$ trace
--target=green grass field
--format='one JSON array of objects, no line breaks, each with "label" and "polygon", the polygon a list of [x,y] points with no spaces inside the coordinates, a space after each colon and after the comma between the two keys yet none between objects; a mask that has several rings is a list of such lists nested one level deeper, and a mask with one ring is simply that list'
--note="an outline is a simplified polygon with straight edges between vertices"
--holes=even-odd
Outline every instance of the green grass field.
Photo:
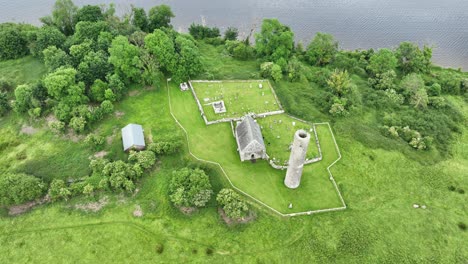
[{"label": "green grass field", "polygon": [[[213,121],[225,118],[239,118],[250,113],[258,114],[281,110],[281,108],[274,96],[271,86],[268,81],[263,81],[230,81],[208,82],[192,81],[192,85],[202,106],[208,121]],[[226,107],[226,113],[215,114],[212,103],[220,100],[223,100]],[[258,88],[261,83],[262,89]]]},{"label": "green grass field", "polygon": [[[305,167],[301,186],[294,191],[284,186],[285,171],[273,169],[266,161],[262,160],[255,163],[241,162],[238,155],[236,142],[229,123],[225,123],[207,126],[205,124],[197,112],[197,106],[192,94],[179,91],[175,85],[171,85],[170,90],[173,113],[188,133],[189,145],[192,152],[198,158],[219,163],[223,167],[233,184],[238,188],[255,198],[284,214],[331,208],[342,206],[336,191],[327,174],[326,167],[336,160],[338,156],[328,126],[319,126],[318,131],[324,157],[322,161]],[[288,209],[289,203],[293,203],[293,209]]]},{"label": "green grass field", "polygon": [[267,152],[270,158],[275,158],[275,164],[282,165],[289,160],[290,151],[289,147],[293,140],[295,132],[300,129],[303,129],[311,134],[311,140],[307,152],[306,158],[310,159],[318,157],[318,148],[315,142],[315,137],[313,133],[311,125],[293,118],[285,114],[280,114],[257,119],[257,121],[262,128],[262,133],[264,137]]},{"label": "green grass field", "polygon": [[[184,215],[171,205],[167,192],[172,171],[188,165],[206,168],[215,192],[230,184],[216,167],[195,161],[188,156],[186,148],[178,154],[161,158],[156,168],[147,174],[138,184],[139,191],[134,197],[111,192],[98,195],[109,197],[109,204],[97,213],[87,213],[74,208],[77,203],[92,202],[100,198],[77,197],[67,202],[58,202],[40,206],[28,213],[15,217],[7,216],[3,208],[0,212],[0,263],[185,263],[399,263],[466,263],[468,234],[457,226],[461,221],[467,223],[468,207],[465,194],[447,190],[449,186],[468,190],[468,132],[465,127],[452,145],[450,158],[426,163],[426,154],[414,151],[406,145],[387,138],[366,124],[374,119],[371,112],[362,117],[336,120],[332,126],[343,158],[331,169],[348,206],[344,211],[289,218],[281,218],[260,206],[251,206],[257,217],[255,221],[245,225],[226,226],[219,215],[213,198],[207,207],[190,216]],[[40,131],[33,135],[19,135],[22,123],[40,128],[26,117],[10,114],[0,120],[1,136],[12,142],[12,138],[18,138],[22,148],[49,157],[41,166],[31,167],[31,174],[42,169],[42,174],[66,179],[72,170],[78,175],[87,173],[88,157],[92,151],[65,138],[58,138],[46,131]],[[94,131],[114,139],[105,148],[110,158],[123,158],[119,133],[115,131],[128,122],[139,122],[143,124],[147,136],[162,137],[167,133],[182,133],[170,115],[166,89],[147,91],[139,87],[133,87],[142,91],[139,95],[128,97],[116,105],[116,110],[126,113],[120,118],[111,116],[94,127]],[[258,79],[258,61],[238,61],[223,55],[222,48],[199,43],[206,71],[199,79],[213,76],[217,79]],[[308,95],[312,97],[316,84],[282,82],[273,84],[282,103],[290,113],[312,122],[327,121],[314,104],[306,104]],[[10,145],[2,154],[2,166],[21,167],[22,162],[11,158],[5,162],[5,155],[14,155],[19,149]],[[174,100],[188,102],[187,109],[182,105],[178,111],[187,115],[180,120],[192,117],[193,97],[184,94]],[[445,98],[459,107],[468,119],[468,105],[461,96]],[[220,124],[223,128],[220,136],[232,141],[229,124]],[[217,159],[237,159],[229,147]],[[140,205],[144,213],[142,218],[134,218],[132,213],[136,205]],[[195,140],[210,141],[204,135],[190,138],[191,148]],[[192,127],[195,131],[207,128],[198,121]],[[428,205],[426,210],[412,208],[413,203]],[[7,72],[21,71],[22,63],[16,65]],[[174,85],[171,96],[179,92]],[[37,60],[30,64],[41,65]],[[55,160],[57,165],[48,167]],[[216,150],[208,155],[219,154]],[[165,80],[160,86],[165,88]],[[226,146],[233,147],[229,141]],[[320,131],[319,136],[327,131]]]}]

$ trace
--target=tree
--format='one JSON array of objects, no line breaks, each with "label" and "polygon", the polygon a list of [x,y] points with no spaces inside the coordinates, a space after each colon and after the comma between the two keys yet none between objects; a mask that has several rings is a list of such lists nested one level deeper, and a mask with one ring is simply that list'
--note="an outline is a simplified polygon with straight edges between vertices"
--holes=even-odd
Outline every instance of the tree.
[{"label": "tree", "polygon": [[276,19],[264,19],[262,25],[261,32],[255,35],[256,41],[256,46],[257,54],[263,57],[263,59],[277,63],[281,59],[285,60],[286,64],[293,50],[294,46],[293,38],[294,34],[288,26],[283,25]]},{"label": "tree", "polygon": [[338,50],[338,42],[334,40],[334,37],[330,34],[318,32],[307,48],[306,54],[309,62],[312,65],[318,65],[320,66],[328,64],[332,61]]},{"label": "tree", "polygon": [[414,108],[426,108],[429,101],[429,99],[425,88],[421,88],[412,93],[411,97],[410,98],[410,104],[414,106]]},{"label": "tree", "polygon": [[155,6],[150,9],[149,12],[148,18],[149,22],[149,31],[151,32],[157,29],[165,27],[165,28],[169,28],[171,27],[170,23],[171,19],[175,17],[170,7],[166,5],[158,5],[160,6]]},{"label": "tree", "polygon": [[134,26],[145,32],[148,32],[148,28],[149,24],[148,18],[144,9],[143,8],[139,8],[132,6],[132,19],[131,21]]},{"label": "tree", "polygon": [[409,42],[402,42],[399,46],[396,51],[396,55],[398,60],[398,64],[401,69],[404,73],[413,73],[426,72],[429,70],[431,63],[432,49],[426,46],[424,48],[422,52],[417,45],[413,43]]},{"label": "tree", "polygon": [[425,87],[424,82],[424,81],[420,75],[414,73],[408,75],[403,78],[400,84],[400,86],[403,91],[406,95],[411,94]]},{"label": "tree", "polygon": [[346,94],[350,89],[351,84],[351,80],[347,71],[346,70],[342,71],[337,69],[335,69],[333,73],[332,73],[327,81],[327,84],[332,91],[339,96],[342,96]]},{"label": "tree", "polygon": [[19,204],[39,198],[43,193],[45,188],[45,184],[40,179],[30,175],[20,173],[18,174],[8,173],[0,176],[0,206],[6,206],[15,204]]},{"label": "tree", "polygon": [[218,194],[216,200],[222,207],[227,217],[234,219],[238,219],[245,216],[249,210],[246,202],[242,200],[238,194],[232,189],[224,188]]},{"label": "tree", "polygon": [[77,23],[75,29],[75,33],[73,36],[75,43],[81,43],[87,39],[91,40],[95,43],[98,39],[99,35],[103,32],[109,31],[109,26],[107,22],[103,21],[94,22],[84,21],[80,21],[82,22]]},{"label": "tree", "polygon": [[50,46],[54,46],[58,48],[62,47],[67,37],[55,27],[48,26],[44,26],[35,32],[35,41],[32,41],[30,48],[32,55],[38,57],[42,58],[43,54],[43,50],[44,50]]},{"label": "tree", "polygon": [[85,117],[81,116],[75,116],[71,118],[69,124],[70,128],[72,128],[75,132],[79,133],[83,132],[87,122]]},{"label": "tree", "polygon": [[64,181],[60,179],[53,179],[50,185],[48,192],[49,197],[53,200],[57,200],[61,199],[68,200],[71,195],[70,191],[67,187]]},{"label": "tree", "polygon": [[214,38],[220,37],[220,32],[219,28],[215,27],[212,28],[205,26],[193,23],[192,23],[189,28],[189,34],[194,37],[193,38],[197,39],[201,39]]},{"label": "tree", "polygon": [[176,59],[174,44],[171,38],[163,31],[157,28],[153,33],[147,35],[144,40],[145,47],[151,54],[155,56],[157,61],[159,62],[159,66],[163,71],[168,72],[173,72],[174,70]]},{"label": "tree", "polygon": [[57,0],[54,5],[52,13],[52,21],[57,28],[63,33],[68,36],[73,34],[73,29],[75,24],[74,21],[75,16],[78,9],[71,0]]},{"label": "tree", "polygon": [[91,40],[86,40],[79,44],[72,45],[69,52],[72,58],[73,66],[78,67],[80,63],[84,60],[84,57],[94,49],[92,47],[93,43]]},{"label": "tree", "polygon": [[198,48],[195,44],[192,39],[183,35],[178,35],[175,40],[176,51],[178,54],[177,59],[178,57],[177,65],[174,73],[174,80],[180,81],[187,80],[189,77],[194,76],[202,71],[202,64],[200,58],[200,54]]},{"label": "tree", "polygon": [[270,78],[272,74],[272,70],[274,63],[272,62],[265,62],[260,65],[260,73],[262,77],[266,78]]},{"label": "tree", "polygon": [[206,205],[210,198],[212,193],[211,185],[208,177],[203,170],[199,169],[194,169],[185,168],[173,172],[169,188],[170,192],[170,199],[176,206],[181,207],[202,207]]},{"label": "tree", "polygon": [[395,71],[391,70],[383,73],[377,73],[374,78],[369,78],[368,81],[369,85],[373,87],[374,89],[381,90],[394,89],[395,86],[394,82],[396,78],[396,74]]},{"label": "tree", "polygon": [[86,5],[84,6],[78,10],[74,18],[74,23],[78,23],[82,21],[95,22],[99,21],[104,20],[104,15],[103,15],[100,7],[96,5]]},{"label": "tree", "polygon": [[28,54],[28,49],[27,45],[28,43],[23,33],[17,30],[13,29],[9,29],[0,31],[0,60],[16,59],[17,58],[22,57]]},{"label": "tree", "polygon": [[175,153],[181,148],[182,144],[180,140],[176,139],[168,139],[170,140],[159,141],[151,143],[148,146],[148,150],[149,150],[153,152],[157,155],[167,155]]},{"label": "tree", "polygon": [[239,41],[235,41],[227,40],[225,44],[226,49],[230,55],[231,55],[235,58],[241,60],[246,60],[251,58],[254,57],[255,52],[254,48],[249,45],[247,45],[243,42]]},{"label": "tree", "polygon": [[50,46],[44,50],[43,49],[43,53],[44,63],[48,71],[48,72],[52,72],[61,67],[71,67],[72,64],[70,56],[64,51],[54,46]]},{"label": "tree", "polygon": [[28,110],[32,107],[32,87],[29,85],[19,85],[15,90],[15,98],[14,107],[15,111],[22,113],[27,111]]},{"label": "tree", "polygon": [[282,71],[280,66],[276,64],[275,63],[272,67],[271,72],[271,76],[275,82],[277,82],[281,80],[282,78]]},{"label": "tree", "polygon": [[100,50],[96,52],[91,51],[85,55],[78,67],[77,77],[79,81],[83,81],[87,86],[91,85],[96,80],[105,80],[106,76],[112,71],[112,65],[109,64],[109,60],[106,52]]},{"label": "tree", "polygon": [[109,61],[115,68],[120,76],[124,76],[128,80],[136,82],[140,79],[141,69],[141,62],[139,57],[140,53],[139,48],[129,43],[128,39],[124,36],[117,36],[112,42],[111,46],[109,49],[110,56],[109,57]]},{"label": "tree", "polygon": [[228,27],[224,34],[224,40],[236,41],[238,36],[238,28]]},{"label": "tree", "polygon": [[128,160],[134,162],[139,165],[144,169],[149,169],[154,165],[156,161],[156,157],[154,152],[150,151],[130,151],[129,155]]},{"label": "tree", "polygon": [[386,72],[393,71],[396,69],[397,64],[397,60],[394,54],[391,50],[387,49],[380,49],[378,52],[373,54],[370,58],[367,68],[374,76],[378,74],[382,74]]},{"label": "tree", "polygon": [[76,69],[70,68],[61,68],[56,71],[49,74],[45,77],[43,81],[44,85],[47,89],[49,95],[53,98],[59,100],[67,95],[67,91],[69,87],[75,84]]},{"label": "tree", "polygon": [[89,91],[89,98],[94,101],[97,102],[101,102],[105,100],[105,92],[108,88],[108,87],[107,83],[104,82],[99,79],[96,79],[91,87]]}]

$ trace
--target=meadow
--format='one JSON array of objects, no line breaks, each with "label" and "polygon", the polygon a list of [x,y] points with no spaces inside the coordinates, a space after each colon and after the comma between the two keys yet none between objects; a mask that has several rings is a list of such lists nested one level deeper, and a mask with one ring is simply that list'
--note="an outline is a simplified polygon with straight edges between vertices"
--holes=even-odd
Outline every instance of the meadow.
[{"label": "meadow", "polygon": [[[332,127],[343,158],[331,170],[349,208],[343,211],[288,218],[280,217],[252,203],[252,208],[256,215],[255,221],[244,225],[226,226],[219,215],[213,198],[207,207],[188,217],[170,204],[167,193],[171,171],[186,166],[201,166],[207,170],[215,192],[230,185],[218,167],[195,160],[189,156],[187,145],[181,153],[161,158],[157,167],[138,183],[139,192],[133,197],[122,194],[102,193],[92,198],[78,197],[68,201],[42,205],[27,213],[16,217],[7,216],[5,210],[0,217],[0,263],[96,262],[107,263],[169,263],[173,262],[292,263],[465,263],[468,258],[467,233],[458,227],[459,222],[466,222],[468,209],[465,194],[450,190],[449,186],[467,189],[468,153],[468,131],[464,128],[451,147],[451,157],[428,160],[424,153],[417,153],[406,144],[385,137],[368,124],[376,120],[374,112],[370,111],[362,116],[334,120]],[[104,148],[109,158],[124,158],[117,129],[129,122],[141,123],[153,138],[162,137],[167,133],[183,133],[170,115],[168,95],[164,82],[160,89],[146,90],[141,87],[133,87],[138,93],[117,104],[116,111],[124,114],[119,117],[111,116],[93,127],[92,131],[112,139]],[[50,158],[32,171],[42,169],[45,176],[67,178],[72,170],[77,175],[87,175],[88,158],[94,151],[68,139],[57,137],[28,118],[11,113],[0,120],[0,130],[7,140],[20,135],[22,124],[32,125],[40,130],[36,134],[19,136],[19,142],[26,151],[37,151]],[[221,161],[238,160],[230,127],[228,123],[206,128],[199,116],[190,93],[180,93],[176,84],[170,84],[171,99],[177,107],[174,112],[181,123],[191,129],[188,144],[193,152],[210,144],[216,146],[203,157]],[[217,79],[258,79],[258,61],[241,62],[222,55],[222,49],[201,43],[200,47],[206,71],[199,79],[211,76]],[[328,121],[315,104],[305,104],[307,96],[312,96],[315,85],[282,81],[273,84],[286,111],[310,122]],[[97,213],[77,209],[75,205],[94,202],[104,196],[109,198],[107,205]],[[462,109],[464,116],[468,117],[467,102],[458,96],[445,96],[448,100]],[[20,63],[7,72],[29,72],[41,65],[30,58],[32,69],[25,69]],[[277,197],[274,190],[263,190],[261,186],[254,186],[265,196]],[[132,212],[138,204],[145,214],[140,218],[133,217]],[[69,168],[47,166],[68,159]],[[1,166],[19,166],[23,162],[12,159]],[[249,164],[245,163],[239,171],[249,178]],[[17,147],[9,146],[1,155],[15,153]],[[202,129],[214,134],[219,130],[220,135],[211,140]],[[427,205],[427,209],[413,209],[414,203]],[[0,63],[0,71],[6,72],[4,67]],[[49,144],[52,149],[40,149]],[[195,112],[199,118],[192,121]],[[256,163],[263,168],[268,164]],[[319,130],[319,136],[327,131]],[[69,158],[73,154],[81,158]],[[9,60],[8,65],[17,64]]]}]

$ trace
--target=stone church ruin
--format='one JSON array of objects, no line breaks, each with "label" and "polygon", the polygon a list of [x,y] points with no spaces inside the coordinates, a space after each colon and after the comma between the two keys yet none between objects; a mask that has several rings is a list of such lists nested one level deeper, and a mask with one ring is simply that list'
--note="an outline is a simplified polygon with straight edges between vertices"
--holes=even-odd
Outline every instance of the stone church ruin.
[{"label": "stone church ruin", "polygon": [[240,156],[241,161],[261,159],[265,159],[267,158],[265,145],[264,142],[260,127],[251,116],[245,116],[242,121],[238,123],[235,130],[235,134],[238,147],[238,151]]}]

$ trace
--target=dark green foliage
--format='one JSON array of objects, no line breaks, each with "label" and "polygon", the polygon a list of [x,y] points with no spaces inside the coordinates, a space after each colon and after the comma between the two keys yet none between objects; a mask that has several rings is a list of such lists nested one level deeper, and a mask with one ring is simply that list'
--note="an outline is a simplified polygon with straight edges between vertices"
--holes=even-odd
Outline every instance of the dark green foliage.
[{"label": "dark green foliage", "polygon": [[105,32],[109,31],[109,27],[108,23],[104,21],[92,22],[87,21],[84,21],[77,23],[75,29],[75,33],[73,36],[75,43],[81,43],[87,39],[95,41],[97,41],[99,36],[100,36],[101,32]]},{"label": "dark green foliage", "polygon": [[461,222],[460,222],[456,225],[461,229],[459,230],[466,231],[466,227],[467,228],[465,223]]},{"label": "dark green foliage", "polygon": [[107,53],[110,46],[114,37],[111,32],[101,32],[98,37],[97,44],[97,50],[103,51]]},{"label": "dark green foliage", "polygon": [[32,86],[28,85],[20,85],[15,89],[15,93],[14,109],[16,112],[23,113],[30,109],[33,105],[33,92]]},{"label": "dark green foliage", "polygon": [[40,179],[30,175],[22,174],[15,174],[10,173],[0,176],[0,206],[6,206],[15,204],[19,204],[39,198],[43,194],[45,187],[45,185]]},{"label": "dark green foliage", "polygon": [[43,50],[44,50],[50,46],[54,46],[58,48],[62,47],[64,43],[66,38],[64,34],[54,27],[48,26],[44,26],[35,32],[35,41],[32,41],[30,48],[32,55],[42,58],[43,54]]},{"label": "dark green foliage", "polygon": [[72,66],[72,62],[70,56],[64,51],[54,46],[50,46],[44,50],[43,49],[43,53],[44,63],[48,71],[48,72],[52,72],[61,67],[68,67]]},{"label": "dark green foliage", "polygon": [[386,72],[393,71],[395,71],[397,64],[397,60],[395,56],[391,50],[387,49],[381,49],[376,53],[375,53],[370,57],[368,67],[367,65],[367,70],[374,76],[378,74],[382,74]]},{"label": "dark green foliage", "polygon": [[72,45],[69,49],[69,52],[71,56],[72,60],[73,66],[78,67],[81,62],[83,61],[85,56],[92,51],[93,51],[93,42],[90,40],[85,40],[85,41],[79,44]]},{"label": "dark green foliage", "polygon": [[144,39],[145,47],[151,54],[155,56],[159,64],[160,69],[166,72],[174,72],[175,63],[177,59],[176,57],[174,43],[172,39],[163,30],[157,29],[152,33],[147,35]]},{"label": "dark green foliage", "polygon": [[224,40],[236,41],[238,36],[238,28],[228,27],[224,34]]},{"label": "dark green foliage", "polygon": [[238,219],[244,217],[247,213],[249,209],[246,202],[242,200],[240,196],[232,189],[224,188],[218,194],[216,198],[217,201],[223,209],[225,213],[229,218]]},{"label": "dark green foliage", "polygon": [[3,91],[8,92],[13,90],[14,86],[14,85],[11,81],[4,78],[0,78],[0,91]]},{"label": "dark green foliage", "polygon": [[172,139],[168,139],[161,141],[154,142],[148,145],[148,150],[152,151],[153,152],[157,155],[168,155],[173,154],[178,152],[182,146],[182,141],[177,138],[170,138]]},{"label": "dark green foliage", "polygon": [[0,117],[5,115],[11,108],[10,103],[9,105],[8,95],[6,92],[2,91],[0,91]]},{"label": "dark green foliage", "polygon": [[249,45],[247,45],[243,42],[239,41],[234,41],[226,40],[225,45],[226,49],[230,55],[237,59],[241,60],[245,60],[252,59],[255,55],[255,49]]},{"label": "dark green foliage", "polygon": [[432,51],[431,47],[424,46],[423,50],[420,50],[416,44],[409,42],[402,42],[399,46],[396,51],[396,56],[398,60],[398,65],[404,73],[409,73],[428,72],[431,65]]},{"label": "dark green foliage", "polygon": [[130,81],[138,82],[140,80],[141,66],[141,62],[139,58],[140,53],[139,48],[129,43],[128,39],[124,36],[118,36],[112,41],[112,45],[109,49],[109,61],[115,68],[117,73],[121,76]]},{"label": "dark green foliage", "polygon": [[41,19],[46,25],[53,25],[57,27],[61,32],[68,36],[73,34],[73,31],[75,23],[74,19],[78,9],[71,0],[56,0],[53,9],[52,14],[52,18],[48,17]]},{"label": "dark green foliage", "polygon": [[150,9],[148,14],[149,26],[148,24],[149,30],[149,32],[153,32],[156,29],[164,28],[168,28],[172,27],[170,26],[171,19],[175,17],[170,7],[166,5],[162,4],[164,5],[155,6]]},{"label": "dark green foliage", "polygon": [[334,39],[332,35],[324,33],[318,32],[307,48],[306,54],[308,62],[312,65],[316,65],[320,66],[325,65],[331,62],[334,58],[338,50],[338,42]]},{"label": "dark green foliage", "polygon": [[[262,57],[265,60],[274,62],[280,65],[282,69],[285,69],[287,61],[292,53],[294,46],[293,40],[294,34],[288,26],[283,25],[276,19],[264,19],[262,25],[261,32],[255,35],[256,43],[255,47],[258,55]],[[283,63],[279,63],[282,59]]]},{"label": "dark green foliage", "polygon": [[209,28],[211,27],[201,25],[199,24],[192,23],[189,28],[189,32],[191,36],[196,39],[200,39],[217,38],[221,36],[219,28],[215,27]]},{"label": "dark green foliage", "polygon": [[144,169],[150,169],[154,165],[156,161],[156,157],[154,152],[152,151],[146,150],[148,151],[130,151],[129,158],[128,156],[128,161],[136,163]]},{"label": "dark green foliage", "polygon": [[103,81],[99,80],[101,79],[96,79],[93,84],[89,90],[89,98],[94,101],[97,102],[101,102],[105,100],[105,92],[108,88],[108,84]]},{"label": "dark green foliage", "polygon": [[173,172],[169,188],[170,195],[170,199],[176,206],[181,207],[204,207],[209,200],[213,191],[212,191],[210,182],[208,177],[203,170],[199,169],[194,169],[185,168]]},{"label": "dark green foliage", "polygon": [[144,9],[143,8],[139,8],[132,6],[132,19],[131,21],[134,26],[145,32],[148,32],[149,23],[148,18]]},{"label": "dark green foliage", "polygon": [[200,58],[200,53],[194,41],[189,37],[182,35],[178,35],[175,40],[175,49],[178,54],[177,59],[176,67],[173,77],[175,81],[185,81],[192,76],[196,76],[198,73],[202,72],[203,67]]},{"label": "dark green foliage", "polygon": [[13,28],[2,30],[0,32],[0,60],[15,59],[27,55],[29,51],[27,45],[28,43],[25,34],[18,30]]},{"label": "dark green foliage", "polygon": [[53,200],[58,200],[62,199],[67,200],[71,197],[71,193],[72,194],[70,190],[66,185],[64,181],[60,179],[54,179],[51,183],[48,192],[49,197]]},{"label": "dark green foliage", "polygon": [[77,11],[74,20],[75,23],[78,23],[82,21],[95,22],[99,21],[104,20],[104,16],[102,13],[100,6],[94,5],[85,5]]},{"label": "dark green foliage", "polygon": [[78,69],[77,78],[79,81],[83,81],[87,86],[91,85],[95,80],[105,80],[106,76],[112,71],[112,67],[109,63],[108,55],[103,51],[101,50],[96,52],[92,51],[86,54],[84,58],[78,66],[77,71]]}]

